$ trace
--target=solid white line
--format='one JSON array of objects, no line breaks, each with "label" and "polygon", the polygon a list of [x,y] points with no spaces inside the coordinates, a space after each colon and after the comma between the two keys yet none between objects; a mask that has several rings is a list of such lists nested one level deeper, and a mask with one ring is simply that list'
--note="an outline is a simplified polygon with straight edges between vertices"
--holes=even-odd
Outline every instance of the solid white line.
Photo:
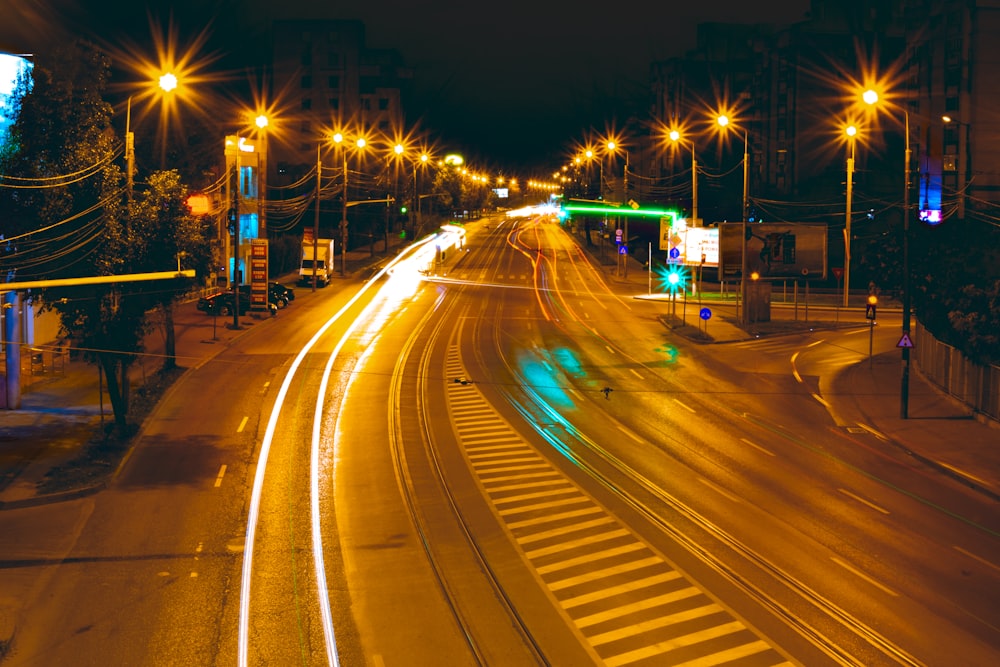
[{"label": "solid white line", "polygon": [[838,491],[847,496],[877,511],[887,515],[891,513],[889,511],[857,495],[843,488],[838,488]]},{"label": "solid white line", "polygon": [[239,433],[243,432],[243,431],[245,427],[248,422],[249,417],[245,416],[240,423],[238,427],[236,432]]},{"label": "solid white line", "polygon": [[847,570],[888,594],[894,597],[898,597],[898,594],[866,574],[836,557],[831,557],[831,560]]},{"label": "solid white line", "polygon": [[216,488],[220,487],[227,468],[227,464],[223,464],[220,468],[219,472],[215,481],[214,486]]},{"label": "solid white line", "polygon": [[740,441],[751,446],[768,455],[773,457],[775,454],[761,446],[745,438],[741,438]]},{"label": "solid white line", "polygon": [[694,414],[696,413],[696,410],[695,410],[676,398],[674,398],[673,401],[690,412]]},{"label": "solid white line", "polygon": [[606,348],[610,353],[615,354],[615,350],[609,346],[607,345],[606,344]]},{"label": "solid white line", "polygon": [[644,379],[642,375],[635,370],[633,369],[629,369],[634,375],[640,379]]}]

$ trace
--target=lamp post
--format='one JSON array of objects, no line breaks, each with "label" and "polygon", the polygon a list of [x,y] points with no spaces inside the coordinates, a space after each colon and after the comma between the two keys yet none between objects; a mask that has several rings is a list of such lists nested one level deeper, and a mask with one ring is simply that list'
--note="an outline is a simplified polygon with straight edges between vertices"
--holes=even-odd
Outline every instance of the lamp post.
[{"label": "lamp post", "polygon": [[[910,339],[911,313],[910,263],[909,254],[910,165],[912,156],[910,145],[909,116],[907,111],[904,107],[904,180],[903,217],[903,264],[902,287],[902,333],[905,338]],[[908,419],[908,406],[910,363],[910,347],[901,345],[902,355],[902,367],[900,397],[900,419]],[[863,101],[869,105],[875,105],[879,100],[879,95],[875,90],[869,89],[862,94]]]},{"label": "lamp post", "polygon": [[[744,325],[748,323],[746,300],[747,296],[747,289],[746,276],[748,269],[747,253],[748,233],[747,225],[748,211],[749,164],[748,133],[744,129],[743,134],[744,151],[743,160],[743,187],[741,221],[741,265],[740,288],[740,302],[738,306],[738,319]],[[730,124],[729,116],[722,114],[715,119],[720,127],[725,128]],[[739,311],[740,303],[743,311]]]},{"label": "lamp post", "polygon": [[958,140],[958,147],[956,168],[958,173],[958,178],[956,188],[958,194],[957,213],[959,219],[965,220],[966,187],[972,174],[971,169],[971,159],[970,124],[955,119],[949,115],[943,115],[942,120],[946,126],[953,123],[964,129],[963,137]]},{"label": "lamp post", "polygon": [[[695,146],[693,141],[690,142],[691,150],[692,176],[692,225],[697,225],[698,217],[698,169],[695,151]],[[668,137],[675,143],[679,143],[681,139],[681,135],[679,131],[675,129],[670,131]]]},{"label": "lamp post", "polygon": [[855,137],[858,129],[853,125],[849,125],[845,130],[849,144],[849,155],[846,168],[846,193],[845,248],[843,303],[844,308],[848,308],[851,258],[851,238],[853,177],[855,162]]}]

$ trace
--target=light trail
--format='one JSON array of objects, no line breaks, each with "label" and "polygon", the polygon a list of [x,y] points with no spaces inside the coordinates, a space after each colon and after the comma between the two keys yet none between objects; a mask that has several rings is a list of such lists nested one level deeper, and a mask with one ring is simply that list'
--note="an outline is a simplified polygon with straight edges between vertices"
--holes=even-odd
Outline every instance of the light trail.
[{"label": "light trail", "polygon": [[[275,400],[262,442],[251,494],[244,545],[244,555],[241,578],[240,605],[238,635],[238,664],[242,667],[248,667],[249,635],[250,589],[254,550],[254,543],[268,458],[282,407],[296,373],[306,356],[330,327],[342,317],[377,281],[398,263],[418,255],[422,257],[427,247],[433,243],[451,237],[450,233],[445,232],[429,237],[415,245],[408,254],[398,256],[364,284],[346,304],[322,325],[296,356],[286,374]],[[328,598],[321,594],[324,633],[329,663],[335,665],[339,664],[336,652],[336,644]],[[321,566],[322,557],[313,560],[319,564],[317,575],[323,584],[319,591],[325,591],[325,574]],[[314,523],[314,545],[317,539]]]}]

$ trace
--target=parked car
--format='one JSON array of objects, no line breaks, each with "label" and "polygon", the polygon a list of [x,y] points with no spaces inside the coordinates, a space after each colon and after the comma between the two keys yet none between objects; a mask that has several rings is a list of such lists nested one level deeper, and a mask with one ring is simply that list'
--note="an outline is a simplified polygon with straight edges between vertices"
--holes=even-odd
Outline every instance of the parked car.
[{"label": "parked car", "polygon": [[295,299],[295,294],[294,289],[276,282],[271,282],[269,285],[269,298],[280,308],[286,307],[289,303]]},{"label": "parked car", "polygon": [[[233,295],[231,291],[219,292],[200,298],[196,304],[197,309],[211,315],[218,315],[227,316],[232,314],[234,310]],[[250,304],[249,295],[241,294],[239,302],[240,315],[244,315],[250,310]]]}]

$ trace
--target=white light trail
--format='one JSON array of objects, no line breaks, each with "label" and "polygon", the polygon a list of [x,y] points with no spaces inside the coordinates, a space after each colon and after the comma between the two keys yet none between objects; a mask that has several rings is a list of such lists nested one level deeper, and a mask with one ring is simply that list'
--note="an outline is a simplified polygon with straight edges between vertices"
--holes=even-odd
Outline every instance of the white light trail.
[{"label": "white light trail", "polygon": [[[240,667],[248,667],[250,581],[251,581],[255,536],[259,514],[264,479],[271,446],[283,403],[296,373],[307,354],[329,328],[344,315],[379,278],[386,273],[396,264],[404,260],[408,255],[400,255],[364,284],[362,288],[336,313],[322,325],[296,356],[284,378],[270,415],[263,439],[253,484],[248,514],[241,582],[238,639],[238,663]],[[336,652],[336,644],[332,624],[332,616],[326,591],[322,554],[321,550],[313,559],[316,564],[327,653],[331,665],[339,664]],[[432,243],[442,241],[441,237],[449,234],[438,234],[419,242],[415,249],[423,248]],[[314,545],[322,543],[317,534],[314,516]],[[312,476],[316,478],[315,469]]]}]

